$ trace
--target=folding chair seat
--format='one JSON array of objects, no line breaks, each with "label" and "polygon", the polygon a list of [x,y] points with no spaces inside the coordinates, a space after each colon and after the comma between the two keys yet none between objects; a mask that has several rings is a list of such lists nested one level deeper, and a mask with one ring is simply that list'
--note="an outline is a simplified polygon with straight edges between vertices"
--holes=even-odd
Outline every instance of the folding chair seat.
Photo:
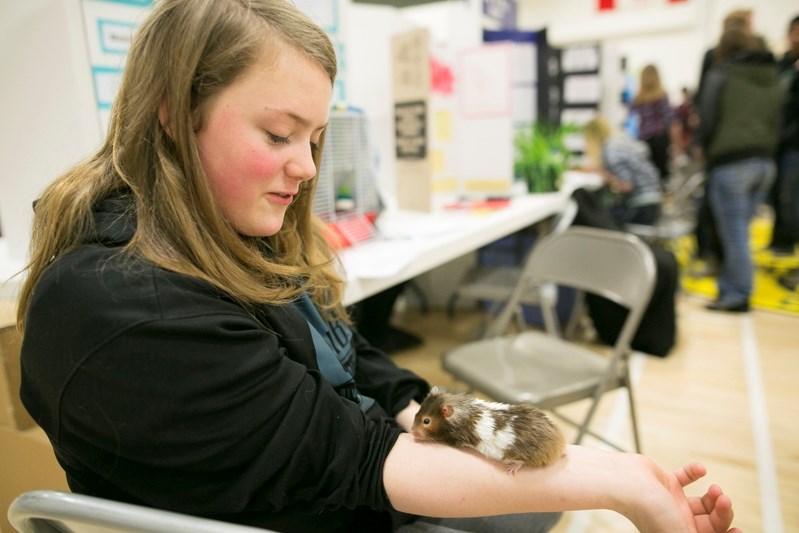
[{"label": "folding chair seat", "polygon": [[[466,280],[451,295],[447,305],[448,316],[454,317],[456,301],[463,300],[488,303],[487,318],[479,329],[477,338],[487,335],[486,325],[491,317],[507,302],[513,292],[514,288],[519,282],[525,257],[520,265],[503,265],[479,268],[468,275]],[[577,214],[578,208],[577,202],[570,198],[564,209],[552,218],[546,235],[559,233],[565,231],[571,224]],[[538,291],[528,291],[520,296],[514,310],[517,327],[523,330],[524,324],[523,305],[538,305],[540,295]]]}]

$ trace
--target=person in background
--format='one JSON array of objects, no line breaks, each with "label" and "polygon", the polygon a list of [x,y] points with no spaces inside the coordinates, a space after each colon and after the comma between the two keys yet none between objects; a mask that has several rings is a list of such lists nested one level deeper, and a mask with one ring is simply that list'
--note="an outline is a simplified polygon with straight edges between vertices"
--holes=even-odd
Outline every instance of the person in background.
[{"label": "person in background", "polygon": [[788,39],[790,47],[778,63],[780,74],[780,84],[783,90],[785,99],[783,110],[779,145],[776,158],[777,176],[770,194],[770,201],[774,208],[775,216],[769,250],[776,255],[793,255],[799,238],[799,82],[799,15],[790,20],[788,30]]},{"label": "person in background", "polygon": [[[722,34],[726,31],[733,28],[737,28],[742,30],[749,35],[753,35],[753,13],[751,9],[737,9],[728,13],[723,20],[722,25]],[[713,66],[716,60],[716,48],[715,46],[708,49],[703,56],[697,88],[695,100],[697,105],[701,102],[706,76],[709,71]]]},{"label": "person in background", "polygon": [[773,160],[778,138],[781,101],[776,64],[772,54],[747,32],[739,28],[733,28],[724,32],[716,50],[716,62],[708,74],[700,106],[700,139],[709,175],[708,198],[723,250],[723,259],[717,279],[717,298],[707,309],[732,312],[748,312],[753,285],[753,265],[750,251],[749,226],[757,207],[764,199],[774,179],[775,167]]},{"label": "person in background", "polygon": [[683,165],[695,159],[694,146],[694,137],[699,124],[699,118],[694,103],[694,98],[687,86],[682,88],[682,100],[678,106],[674,109],[674,122],[673,120],[674,131],[672,137],[672,143],[675,161],[681,161]]},{"label": "person in background", "polygon": [[783,56],[778,62],[778,67],[781,73],[784,73],[792,68],[796,69],[797,61],[799,61],[799,15],[792,18],[788,25],[787,36],[789,47],[786,51]]},{"label": "person in background", "polygon": [[707,473],[697,462],[669,473],[644,456],[571,445],[553,465],[508,474],[501,463],[453,447],[417,442],[408,430],[430,385],[373,347],[354,331],[342,303],[344,281],[312,207],[337,65],[334,48],[324,31],[286,0],[160,0],[135,34],[102,147],[50,184],[35,204],[30,262],[19,300],[18,323],[22,334],[20,395],[26,408],[46,432],[73,492],[282,531],[402,531],[410,521],[416,530],[546,531],[558,515],[531,513],[600,507],[619,511],[643,532],[731,532],[732,503],[716,484],[697,497],[687,497],[683,488]]},{"label": "person in background", "polygon": [[658,70],[655,65],[649,64],[644,67],[640,75],[640,82],[639,89],[630,106],[630,112],[638,115],[638,138],[646,143],[649,148],[649,157],[656,168],[660,179],[665,182],[670,173],[670,141],[672,118],[673,114],[667,94],[662,86]]},{"label": "person in background", "polygon": [[617,225],[622,228],[627,224],[642,224],[651,225],[656,222],[660,214],[662,198],[662,185],[656,169],[648,159],[646,146],[621,132],[613,132],[605,119],[601,117],[596,117],[584,126],[583,133],[586,143],[586,156],[590,166],[601,173],[611,194],[610,212]]},{"label": "person in background", "polygon": [[[703,194],[700,198],[697,213],[697,220],[694,232],[696,243],[695,259],[702,262],[701,267],[690,272],[693,276],[717,276],[719,266],[723,259],[723,252],[709,202],[708,190],[710,185],[706,176]],[[749,9],[737,9],[728,13],[723,20],[721,33],[729,29],[738,28],[748,34],[753,35],[753,12]],[[715,46],[708,49],[705,53],[702,60],[699,79],[693,105],[698,108],[701,103],[707,74],[714,64],[716,47]],[[698,159],[702,160],[701,148],[698,137],[695,137],[695,143],[694,152],[699,155]]]},{"label": "person in background", "polygon": [[360,301],[351,308],[350,314],[357,326],[358,332],[373,346],[387,353],[391,354],[418,346],[423,343],[423,339],[414,334],[395,326],[391,322],[392,313],[397,300],[403,292],[413,285],[409,282],[403,282]]}]

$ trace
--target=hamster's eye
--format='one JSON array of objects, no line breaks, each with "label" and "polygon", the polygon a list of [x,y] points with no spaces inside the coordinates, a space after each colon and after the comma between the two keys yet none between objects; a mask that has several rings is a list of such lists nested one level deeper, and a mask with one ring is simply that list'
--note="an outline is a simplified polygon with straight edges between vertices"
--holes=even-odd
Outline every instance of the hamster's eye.
[{"label": "hamster's eye", "polygon": [[429,425],[431,421],[431,419],[429,418],[424,418],[422,422],[423,422],[424,425]]}]

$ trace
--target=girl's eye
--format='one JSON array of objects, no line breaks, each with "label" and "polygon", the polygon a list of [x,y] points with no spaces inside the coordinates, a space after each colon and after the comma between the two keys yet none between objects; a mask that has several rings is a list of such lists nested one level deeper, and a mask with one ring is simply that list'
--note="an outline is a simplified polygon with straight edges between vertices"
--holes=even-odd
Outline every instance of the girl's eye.
[{"label": "girl's eye", "polygon": [[289,144],[290,142],[289,138],[276,135],[270,132],[267,132],[267,136],[269,137],[270,142],[271,142],[275,144]]}]

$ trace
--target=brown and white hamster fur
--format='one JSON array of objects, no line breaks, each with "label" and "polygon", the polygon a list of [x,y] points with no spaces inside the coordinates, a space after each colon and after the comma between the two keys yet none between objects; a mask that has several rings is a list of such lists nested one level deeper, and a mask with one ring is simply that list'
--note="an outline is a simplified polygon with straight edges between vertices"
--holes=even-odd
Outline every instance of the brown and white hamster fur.
[{"label": "brown and white hamster fur", "polygon": [[422,403],[415,417],[412,432],[416,439],[444,444],[458,448],[473,448],[487,457],[495,459],[505,464],[509,473],[514,474],[522,466],[541,467],[552,463],[564,454],[565,441],[562,432],[542,411],[533,406],[524,404],[506,404],[487,401],[464,394],[447,392],[435,386]]}]

